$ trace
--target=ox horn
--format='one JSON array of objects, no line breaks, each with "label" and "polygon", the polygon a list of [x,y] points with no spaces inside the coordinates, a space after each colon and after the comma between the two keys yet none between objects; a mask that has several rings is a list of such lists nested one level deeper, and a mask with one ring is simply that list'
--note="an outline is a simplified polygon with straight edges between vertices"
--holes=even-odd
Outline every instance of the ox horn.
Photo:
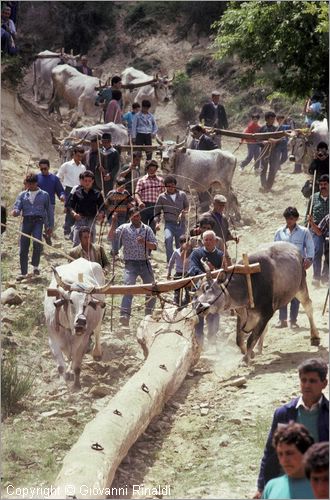
[{"label": "ox horn", "polygon": [[115,276],[114,274],[111,279],[104,285],[100,287],[94,287],[94,288],[91,293],[103,293],[107,291],[114,282]]},{"label": "ox horn", "polygon": [[63,281],[56,269],[56,268],[52,266],[52,270],[53,270],[56,281],[58,286],[63,288],[66,291],[70,291],[71,287],[71,285]]},{"label": "ox horn", "polygon": [[207,264],[207,260],[206,260],[203,258],[201,258],[201,262],[206,272],[206,277],[207,281],[211,281],[212,279],[211,271],[209,265]]},{"label": "ox horn", "polygon": [[175,150],[184,146],[186,142],[186,138],[180,143],[175,144],[174,148]]},{"label": "ox horn", "polygon": [[161,140],[157,134],[156,135],[155,137],[157,142],[160,146],[163,146],[163,141]]}]

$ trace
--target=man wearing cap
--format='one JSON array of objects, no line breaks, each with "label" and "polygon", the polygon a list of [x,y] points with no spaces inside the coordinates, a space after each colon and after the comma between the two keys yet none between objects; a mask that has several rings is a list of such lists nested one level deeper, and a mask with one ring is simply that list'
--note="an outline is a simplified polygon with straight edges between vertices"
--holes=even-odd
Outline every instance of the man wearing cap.
[{"label": "man wearing cap", "polygon": [[141,211],[141,218],[143,223],[150,226],[154,233],[156,232],[156,224],[154,214],[155,205],[159,195],[165,190],[164,180],[161,176],[157,176],[156,173],[158,166],[158,161],[152,160],[146,163],[146,175],[140,178],[137,183],[135,197],[138,206]]},{"label": "man wearing cap", "polygon": [[[222,129],[228,129],[228,122],[226,113],[225,109],[223,105],[219,103],[220,99],[220,94],[218,91],[214,90],[211,95],[211,100],[203,105],[201,112],[199,116],[199,120],[207,126]],[[217,133],[216,137],[216,141],[221,148],[221,140],[220,133]]]},{"label": "man wearing cap", "polygon": [[219,194],[214,196],[213,203],[213,209],[210,211],[203,214],[202,217],[207,216],[211,217],[215,222],[214,232],[218,236],[223,239],[225,243],[232,240],[238,243],[240,238],[233,236],[229,229],[229,223],[227,217],[223,214],[226,207],[227,200],[225,196]]},{"label": "man wearing cap", "polygon": [[[120,164],[120,160],[118,151],[112,146],[111,141],[112,137],[110,133],[104,133],[102,136],[102,147],[100,152],[101,160],[100,172],[100,176],[103,175],[104,185],[104,196],[106,196],[109,191],[113,189],[115,179],[119,170]],[[100,184],[97,178],[96,184],[102,186],[101,177],[100,178]]]}]

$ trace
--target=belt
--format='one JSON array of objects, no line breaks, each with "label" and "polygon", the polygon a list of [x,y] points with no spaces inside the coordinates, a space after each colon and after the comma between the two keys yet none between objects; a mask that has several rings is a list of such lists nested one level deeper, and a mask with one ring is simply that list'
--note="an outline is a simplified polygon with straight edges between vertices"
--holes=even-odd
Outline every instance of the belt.
[{"label": "belt", "polygon": [[33,215],[29,215],[27,216],[23,216],[23,219],[34,221],[42,221],[45,219],[41,216]]}]

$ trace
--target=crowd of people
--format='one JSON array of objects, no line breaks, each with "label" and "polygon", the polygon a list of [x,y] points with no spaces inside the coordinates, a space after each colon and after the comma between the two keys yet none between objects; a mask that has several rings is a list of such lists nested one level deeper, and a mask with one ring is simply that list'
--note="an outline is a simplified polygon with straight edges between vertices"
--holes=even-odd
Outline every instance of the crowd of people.
[{"label": "crowd of people", "polygon": [[[75,259],[82,257],[99,263],[106,274],[111,275],[111,261],[118,259],[122,248],[124,269],[121,280],[124,285],[135,285],[139,276],[143,283],[153,283],[155,279],[152,256],[158,247],[157,233],[163,230],[167,269],[167,279],[178,279],[188,276],[196,276],[205,272],[205,262],[211,271],[231,264],[227,241],[240,242],[232,230],[226,214],[227,198],[220,194],[214,196],[208,211],[200,214],[195,226],[189,231],[190,202],[186,193],[179,188],[175,176],[159,174],[159,162],[148,147],[157,133],[158,127],[148,100],[133,104],[131,111],[124,113],[120,76],[114,76],[111,82],[111,86],[102,96],[105,122],[123,123],[127,126],[129,137],[133,145],[146,146],[146,159],[143,174],[142,153],[136,150],[128,163],[123,162],[119,151],[113,146],[111,134],[91,138],[88,152],[81,147],[74,148],[72,159],[59,166],[56,173],[51,173],[49,159],[41,158],[39,162],[40,173],[29,173],[24,180],[25,188],[16,198],[11,216],[22,216],[22,232],[20,240],[20,272],[17,282],[28,278],[29,249],[31,239],[33,244],[31,263],[34,275],[40,276],[39,264],[42,252],[42,239],[51,246],[55,222],[55,202],[57,197],[65,208],[64,238],[73,244],[68,256]],[[323,360],[314,359],[305,361],[299,368],[302,396],[276,410],[261,463],[256,498],[328,498],[328,401],[322,392],[327,384],[327,368]],[[309,168],[309,173],[315,176],[316,184],[307,208],[304,226],[298,224],[299,214],[295,207],[289,206],[282,212],[286,223],[274,233],[274,241],[289,241],[300,249],[305,270],[313,266],[313,282],[315,286],[328,281],[329,221],[329,160],[327,143],[319,143],[314,159]],[[243,139],[247,146],[247,155],[240,164],[240,173],[253,161],[254,172],[260,176],[261,191],[269,192],[273,186],[276,174],[287,160],[288,137],[262,141],[252,138]],[[218,91],[213,91],[210,100],[202,107],[199,117],[200,123],[191,127],[192,149],[207,150],[221,148],[221,134],[218,129],[228,129],[227,115]],[[255,111],[243,133],[250,134],[291,130],[295,126],[282,115],[269,111],[264,114],[265,124],[259,125],[260,114]],[[204,343],[206,322],[208,347],[216,347],[216,338],[221,318],[216,312],[200,318],[194,332],[201,347]],[[11,6],[5,5],[2,9],[2,49],[9,54],[15,54],[15,25],[11,17]],[[299,301],[295,298],[291,301],[288,321],[288,306],[279,309],[279,328],[298,328]],[[122,297],[119,320],[122,327],[129,327],[132,315],[133,295],[127,294]],[[173,302],[180,310],[190,302],[188,288],[174,291]],[[316,95],[306,103],[306,124],[321,111]],[[107,225],[108,250],[96,240],[97,221],[100,225],[100,236]],[[77,69],[82,73],[91,76],[93,71],[88,65],[87,57],[83,56]],[[146,296],[145,314],[151,314],[155,306],[155,296]],[[294,173],[301,173],[301,165],[295,165]],[[208,127],[216,130],[212,136],[207,133]]]}]

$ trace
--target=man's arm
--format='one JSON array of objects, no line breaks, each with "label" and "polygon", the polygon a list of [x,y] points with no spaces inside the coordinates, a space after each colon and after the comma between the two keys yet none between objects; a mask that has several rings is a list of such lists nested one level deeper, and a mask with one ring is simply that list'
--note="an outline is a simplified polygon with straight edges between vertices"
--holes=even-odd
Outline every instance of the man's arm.
[{"label": "man's arm", "polygon": [[135,195],[135,199],[137,203],[139,208],[143,209],[145,206],[144,202],[143,202],[141,197],[140,194],[143,190],[143,186],[142,179],[139,179],[137,183]]},{"label": "man's arm", "polygon": [[131,135],[133,143],[134,142],[136,138],[137,133],[137,129],[138,113],[135,113],[132,120],[132,130]]},{"label": "man's arm", "polygon": [[190,257],[190,267],[188,273],[191,276],[193,276],[204,273],[205,271],[201,263],[201,255],[199,251],[199,249],[194,249]]},{"label": "man's arm", "polygon": [[14,217],[17,217],[20,213],[23,207],[22,205],[22,201],[23,193],[25,192],[21,192],[16,199],[15,203],[14,204],[13,209],[11,213]]},{"label": "man's arm", "polygon": [[59,177],[56,176],[55,185],[55,192],[58,198],[63,202],[65,199],[65,192],[62,184],[59,178]]}]

